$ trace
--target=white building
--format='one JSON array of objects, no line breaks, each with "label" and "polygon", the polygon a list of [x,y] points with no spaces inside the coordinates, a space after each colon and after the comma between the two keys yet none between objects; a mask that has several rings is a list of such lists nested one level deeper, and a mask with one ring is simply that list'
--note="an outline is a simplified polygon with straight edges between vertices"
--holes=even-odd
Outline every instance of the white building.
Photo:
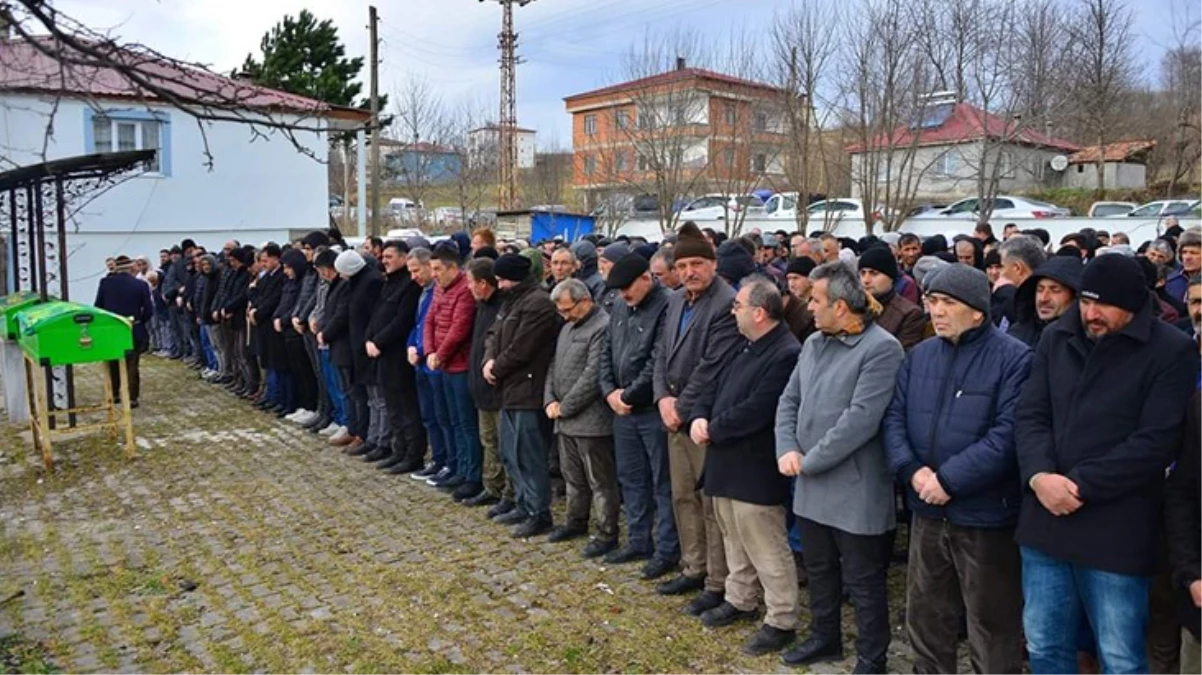
[{"label": "white building", "polygon": [[[481,163],[494,166],[498,163],[500,140],[500,127],[494,123],[468,132],[469,161],[474,165]],[[517,161],[519,169],[530,169],[535,167],[535,150],[536,130],[516,127]]]},{"label": "white building", "polygon": [[305,127],[290,134],[263,124],[254,127],[241,121],[200,121],[112,70],[62,65],[21,40],[0,41],[0,154],[7,168],[86,154],[148,149],[159,152],[153,165],[95,196],[70,216],[67,241],[70,298],[91,303],[107,257],[144,255],[156,262],[158,251],[190,238],[214,251],[227,239],[258,245],[268,240],[284,241],[297,232],[328,228],[327,129],[362,127],[369,114],[161,62],[141,61],[137,68],[201,110],[223,105],[221,116]]},{"label": "white building", "polygon": [[1097,187],[1097,161],[1101,155],[1103,162],[1103,179],[1106,188],[1123,188],[1141,190],[1146,188],[1147,176],[1146,163],[1149,155],[1156,145],[1156,140],[1137,140],[1107,144],[1102,150],[1097,146],[1086,147],[1068,157],[1068,169],[1065,174],[1065,183],[1067,187],[1092,189]]}]

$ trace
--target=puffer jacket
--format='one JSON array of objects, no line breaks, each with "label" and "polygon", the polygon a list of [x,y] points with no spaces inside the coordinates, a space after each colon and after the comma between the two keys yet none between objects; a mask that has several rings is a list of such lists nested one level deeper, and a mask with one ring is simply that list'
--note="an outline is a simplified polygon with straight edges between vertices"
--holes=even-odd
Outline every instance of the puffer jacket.
[{"label": "puffer jacket", "polygon": [[460,273],[447,287],[435,287],[433,300],[423,327],[423,345],[427,354],[437,354],[441,371],[450,374],[467,373],[471,346],[472,326],[474,321],[475,302],[464,273]]},{"label": "puffer jacket", "polygon": [[623,301],[615,303],[602,347],[602,357],[599,379],[602,394],[606,397],[615,390],[623,389],[621,400],[636,413],[654,411],[653,389],[654,369],[654,351],[660,336],[670,293],[657,282],[640,304],[632,308]]},{"label": "puffer jacket", "polygon": [[[1031,351],[1023,342],[1006,335],[988,321],[982,326],[965,332],[957,344],[941,338],[928,339],[911,350],[898,373],[894,395],[882,421],[883,439],[890,467],[906,488],[907,503],[916,514],[962,526],[996,528],[1014,526],[1022,499],[1014,436],[1015,413],[1021,389],[1029,373]],[[936,506],[920,501],[910,484],[914,474],[925,465],[935,472],[945,492],[953,499],[944,506]]]},{"label": "puffer jacket", "polygon": [[560,403],[560,417],[555,420],[555,431],[571,436],[588,437],[604,437],[612,434],[613,412],[605,402],[597,385],[602,353],[602,341],[609,324],[609,316],[601,307],[595,306],[590,314],[577,323],[565,323],[558,336],[554,355],[545,387],[544,407],[553,402]]}]

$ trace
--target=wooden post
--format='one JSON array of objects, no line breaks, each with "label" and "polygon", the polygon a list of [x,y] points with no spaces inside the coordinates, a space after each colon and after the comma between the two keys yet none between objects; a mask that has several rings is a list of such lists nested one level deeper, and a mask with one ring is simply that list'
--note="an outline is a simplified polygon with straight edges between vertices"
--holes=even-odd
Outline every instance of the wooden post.
[{"label": "wooden post", "polygon": [[126,451],[127,457],[132,458],[136,457],[136,451],[132,421],[129,392],[129,374],[127,361],[122,358],[119,362],[120,384],[120,392],[122,411],[122,418],[126,439]]},{"label": "wooden post", "polygon": [[[33,376],[34,365],[27,355],[25,360],[31,411],[31,425],[35,425],[34,434],[35,442],[42,452],[44,464],[47,471],[54,471],[54,464],[50,437],[49,418],[49,410],[40,391],[38,384]],[[46,395],[51,394],[47,390]]]}]

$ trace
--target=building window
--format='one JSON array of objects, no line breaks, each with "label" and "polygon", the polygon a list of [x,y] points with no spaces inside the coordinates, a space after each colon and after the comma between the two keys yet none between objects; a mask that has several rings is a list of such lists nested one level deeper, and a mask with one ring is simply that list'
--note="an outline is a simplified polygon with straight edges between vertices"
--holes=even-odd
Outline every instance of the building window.
[{"label": "building window", "polygon": [[766,132],[768,129],[768,115],[764,112],[756,112],[754,118],[754,130],[757,132]]},{"label": "building window", "polygon": [[144,150],[155,150],[155,157],[147,164],[147,171],[163,175],[170,175],[169,131],[168,116],[163,113],[140,111],[95,111],[89,108],[85,110],[85,144],[87,154],[98,154]]},{"label": "building window", "polygon": [[616,156],[615,165],[616,171],[620,174],[626,172],[628,168],[627,153],[625,152],[619,152]]},{"label": "building window", "polygon": [[727,167],[733,167],[735,158],[734,149],[732,148],[726,148],[723,153],[724,161],[724,165]]},{"label": "building window", "polygon": [[584,133],[587,135],[592,136],[596,134],[597,130],[597,120],[596,115],[592,114],[584,116]]},{"label": "building window", "polygon": [[1012,152],[1002,151],[1001,154],[999,164],[999,177],[1007,179],[1013,179],[1015,176],[1015,170]]},{"label": "building window", "polygon": [[618,110],[615,115],[615,127],[620,130],[626,130],[629,126],[629,113],[624,110]]},{"label": "building window", "polygon": [[752,156],[752,171],[759,173],[762,173],[766,171],[767,163],[767,157],[765,153],[758,153]]},{"label": "building window", "polygon": [[958,154],[952,151],[947,151],[938,157],[934,164],[934,172],[936,176],[943,177],[955,177],[958,173],[960,169],[960,159]]},{"label": "building window", "polygon": [[642,154],[638,154],[636,157],[636,167],[637,171],[642,172],[648,171],[648,162],[646,156]]},{"label": "building window", "polygon": [[596,169],[596,158],[592,155],[585,155],[583,163],[584,173],[587,175],[592,175]]},{"label": "building window", "polygon": [[736,104],[732,102],[726,102],[724,105],[725,124],[732,126],[736,124]]}]

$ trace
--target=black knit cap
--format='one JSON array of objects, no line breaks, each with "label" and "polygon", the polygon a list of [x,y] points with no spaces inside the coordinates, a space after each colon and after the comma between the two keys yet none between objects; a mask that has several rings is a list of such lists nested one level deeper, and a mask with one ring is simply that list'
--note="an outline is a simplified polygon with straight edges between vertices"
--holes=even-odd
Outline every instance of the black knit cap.
[{"label": "black knit cap", "polygon": [[319,268],[323,267],[328,268],[333,268],[337,257],[338,253],[331,249],[326,248],[316,255],[313,263],[315,267]]},{"label": "black knit cap", "polygon": [[609,273],[606,283],[607,288],[614,289],[624,289],[628,287],[636,280],[649,270],[649,261],[641,255],[633,254],[628,254],[613,265]]},{"label": "black knit cap", "polygon": [[494,261],[498,259],[499,255],[498,251],[493,246],[482,246],[475,251],[473,255],[474,258],[488,258]]},{"label": "black knit cap", "polygon": [[327,233],[322,231],[313,231],[304,236],[301,241],[303,245],[313,248],[317,248],[320,246],[329,246],[330,242],[330,239]]},{"label": "black knit cap", "polygon": [[786,267],[786,275],[791,274],[796,274],[808,277],[809,275],[817,265],[813,259],[807,256],[803,256],[790,260]]},{"label": "black knit cap", "polygon": [[1145,276],[1143,272],[1135,261],[1122,255],[1109,254],[1097,257],[1086,265],[1082,273],[1079,293],[1080,297],[1120,308],[1133,313],[1142,309],[1148,299]]},{"label": "black knit cap", "polygon": [[888,246],[875,245],[868,248],[859,258],[858,269],[871,269],[883,274],[895,280],[899,277],[899,272],[896,259]]},{"label": "black knit cap", "polygon": [[494,265],[494,273],[498,278],[516,282],[521,282],[527,279],[530,273],[532,263],[530,259],[517,254],[508,253],[498,257]]}]

